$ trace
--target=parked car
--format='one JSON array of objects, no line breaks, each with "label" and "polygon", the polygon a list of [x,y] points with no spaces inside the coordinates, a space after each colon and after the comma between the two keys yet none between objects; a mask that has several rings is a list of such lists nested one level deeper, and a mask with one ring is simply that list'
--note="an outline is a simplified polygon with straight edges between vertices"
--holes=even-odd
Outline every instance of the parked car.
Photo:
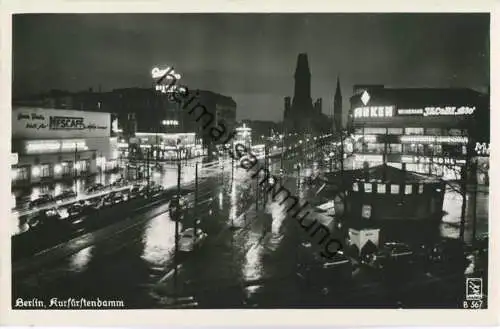
[{"label": "parked car", "polygon": [[145,185],[141,185],[137,184],[130,188],[129,195],[130,199],[131,198],[145,197],[147,193],[147,190]]},{"label": "parked car", "polygon": [[69,216],[74,217],[81,215],[84,212],[85,208],[84,203],[76,202],[78,203],[71,204],[67,209]]},{"label": "parked car", "polygon": [[350,259],[342,251],[338,251],[332,258],[326,258],[316,251],[309,260],[299,264],[298,276],[314,285],[328,285],[335,282],[336,284],[340,280],[344,281],[352,278],[353,265]]},{"label": "parked car", "polygon": [[111,182],[111,186],[116,187],[118,187],[123,186],[127,184],[127,181],[123,178],[119,178],[116,180],[112,183]]},{"label": "parked car", "polygon": [[117,204],[123,202],[125,199],[125,197],[123,193],[119,192],[113,192],[105,196],[103,202],[105,206],[108,206]]},{"label": "parked car", "polygon": [[389,265],[394,265],[396,262],[405,261],[401,264],[407,265],[413,263],[415,260],[415,254],[411,248],[411,247],[404,243],[396,242],[386,242],[377,252],[366,254],[363,258],[361,262],[369,266],[377,269],[381,269]]},{"label": "parked car", "polygon": [[42,194],[37,198],[29,202],[29,206],[30,208],[34,208],[38,207],[54,202],[54,197],[48,194]]},{"label": "parked car", "polygon": [[195,233],[194,228],[188,228],[180,234],[179,239],[179,250],[184,252],[188,252],[193,251],[195,246],[199,246],[206,239],[207,235],[207,234],[202,231],[201,229],[197,229],[196,235],[195,237]]},{"label": "parked car", "polygon": [[97,183],[88,187],[85,191],[87,193],[95,193],[101,191],[105,189],[105,186],[103,184]]},{"label": "parked car", "polygon": [[55,196],[55,201],[58,202],[62,202],[62,201],[74,198],[78,197],[77,196],[77,194],[72,190],[66,190]]}]

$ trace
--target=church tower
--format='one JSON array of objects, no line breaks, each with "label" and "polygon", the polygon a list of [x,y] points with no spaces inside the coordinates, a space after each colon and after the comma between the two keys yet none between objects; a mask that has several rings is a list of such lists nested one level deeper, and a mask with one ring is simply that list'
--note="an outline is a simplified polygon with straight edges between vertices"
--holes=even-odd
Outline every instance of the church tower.
[{"label": "church tower", "polygon": [[334,99],[334,121],[336,133],[342,130],[342,98],[340,84],[339,77],[337,78],[337,82],[336,89]]}]

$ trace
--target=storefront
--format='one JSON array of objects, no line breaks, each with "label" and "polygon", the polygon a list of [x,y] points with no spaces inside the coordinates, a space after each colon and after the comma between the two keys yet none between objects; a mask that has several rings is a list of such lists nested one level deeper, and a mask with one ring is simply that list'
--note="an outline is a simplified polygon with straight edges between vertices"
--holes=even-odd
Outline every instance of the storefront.
[{"label": "storefront", "polygon": [[488,111],[484,96],[474,91],[465,89],[387,89],[378,86],[372,89],[367,87],[351,97],[350,121],[352,136],[346,140],[346,149],[353,151],[352,169],[363,168],[365,163],[372,167],[384,163],[394,167],[420,173],[433,175],[452,180],[461,178],[461,169],[472,156],[475,143],[480,125],[478,113]]},{"label": "storefront", "polygon": [[129,155],[134,158],[143,159],[149,158],[153,160],[166,160],[187,159],[203,155],[201,139],[196,139],[196,133],[136,133],[136,137],[132,139],[129,143],[120,143],[120,148],[124,154]]},{"label": "storefront", "polygon": [[16,154],[17,160],[12,166],[12,179],[13,185],[28,185],[33,183],[46,182],[67,178],[82,177],[115,168],[118,155],[117,138],[110,138],[110,113],[103,113],[37,108],[17,108],[12,110],[12,152]]}]

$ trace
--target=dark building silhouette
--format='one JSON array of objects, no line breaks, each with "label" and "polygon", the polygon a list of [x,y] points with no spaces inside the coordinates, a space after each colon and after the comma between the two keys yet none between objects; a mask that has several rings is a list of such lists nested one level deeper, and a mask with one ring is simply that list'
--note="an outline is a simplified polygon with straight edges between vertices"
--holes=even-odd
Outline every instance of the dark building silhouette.
[{"label": "dark building silhouette", "polygon": [[294,90],[294,94],[291,106],[288,112],[285,111],[285,116],[284,120],[285,124],[285,128],[289,131],[302,132],[302,133],[311,132],[311,119],[314,114],[314,110],[311,95],[311,77],[307,55],[308,54],[302,53],[298,56],[297,64],[294,76],[295,83]]},{"label": "dark building silhouette", "polygon": [[340,84],[339,78],[337,78],[337,84],[334,99],[334,118],[333,116],[336,132],[341,131],[342,127],[342,98]]},{"label": "dark building silhouette", "polygon": [[315,115],[320,115],[322,112],[322,98],[318,98],[314,104],[314,109]]}]

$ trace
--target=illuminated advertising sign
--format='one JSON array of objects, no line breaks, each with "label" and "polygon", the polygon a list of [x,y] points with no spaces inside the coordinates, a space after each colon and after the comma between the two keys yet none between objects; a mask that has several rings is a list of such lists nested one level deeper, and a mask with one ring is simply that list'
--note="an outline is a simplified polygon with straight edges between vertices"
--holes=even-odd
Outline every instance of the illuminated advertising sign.
[{"label": "illuminated advertising sign", "polygon": [[358,162],[383,162],[383,156],[381,155],[373,155],[355,154],[354,156],[354,160]]},{"label": "illuminated advertising sign", "polygon": [[481,143],[477,142],[475,146],[475,151],[477,155],[489,155],[490,153],[490,144],[488,143]]},{"label": "illuminated advertising sign", "polygon": [[354,117],[357,118],[375,118],[392,117],[393,115],[394,110],[394,106],[367,106],[363,107],[359,107],[354,109]]},{"label": "illuminated advertising sign", "polygon": [[435,144],[468,144],[468,136],[440,136],[408,135],[400,136],[400,143],[406,143]]},{"label": "illuminated advertising sign", "polygon": [[53,153],[61,153],[68,152],[81,151],[88,150],[85,140],[34,140],[25,142],[25,150],[26,154],[37,154],[44,153],[42,154]]},{"label": "illuminated advertising sign", "polygon": [[156,80],[155,90],[165,93],[172,93],[176,91],[184,92],[187,90],[183,87],[177,85],[177,80],[181,79],[181,75],[174,70],[173,68],[169,67],[162,69],[155,67],[151,72],[152,78]]},{"label": "illuminated advertising sign", "polygon": [[439,164],[452,165],[465,164],[465,160],[463,159],[458,159],[442,157],[433,157],[419,156],[403,155],[401,158],[401,162],[404,163],[422,163],[426,164],[430,163]]},{"label": "illuminated advertising sign", "polygon": [[12,127],[13,138],[32,139],[50,139],[79,138],[110,137],[110,113],[89,112],[70,110],[62,110],[39,108],[17,108],[12,111]]},{"label": "illuminated advertising sign", "polygon": [[475,107],[463,106],[459,107],[455,106],[447,106],[443,107],[430,107],[420,108],[400,109],[396,110],[398,115],[413,115],[434,116],[455,116],[470,115],[474,113],[476,108]]}]

